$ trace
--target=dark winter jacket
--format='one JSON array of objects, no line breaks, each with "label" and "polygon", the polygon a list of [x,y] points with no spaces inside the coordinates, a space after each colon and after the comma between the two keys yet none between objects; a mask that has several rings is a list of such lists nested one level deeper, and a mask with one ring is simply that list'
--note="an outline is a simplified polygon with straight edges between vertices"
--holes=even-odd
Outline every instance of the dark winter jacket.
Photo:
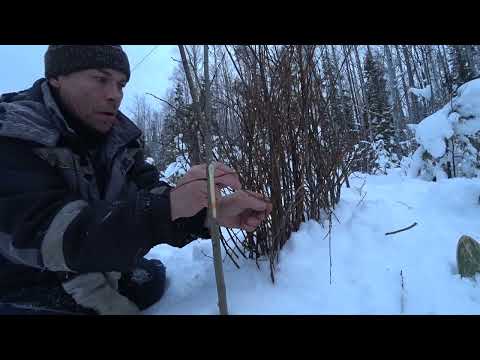
[{"label": "dark winter jacket", "polygon": [[0,292],[57,281],[61,282],[64,289],[79,304],[102,314],[138,313],[138,307],[116,291],[121,273],[126,272],[156,244],[166,243],[180,248],[197,237],[209,238],[208,232],[203,226],[206,210],[202,211],[194,217],[174,222],[170,221],[169,186],[158,181],[158,173],[155,168],[145,162],[139,140],[141,131],[126,117],[119,112],[119,121],[104,140],[93,146],[87,146],[69,124],[57,104],[45,79],[40,79],[27,91],[3,95],[0,99]]}]

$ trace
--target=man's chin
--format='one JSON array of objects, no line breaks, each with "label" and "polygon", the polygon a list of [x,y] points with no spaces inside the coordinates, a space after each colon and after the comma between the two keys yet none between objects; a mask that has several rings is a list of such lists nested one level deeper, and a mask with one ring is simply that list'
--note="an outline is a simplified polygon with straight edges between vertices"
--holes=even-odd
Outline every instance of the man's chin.
[{"label": "man's chin", "polygon": [[96,131],[102,134],[108,134],[113,128],[115,124],[115,122],[102,120],[98,124],[97,122]]},{"label": "man's chin", "polygon": [[94,129],[100,134],[105,135],[109,134],[112,130],[113,129],[113,125],[111,125],[111,126]]},{"label": "man's chin", "polygon": [[98,124],[98,123],[94,126],[90,126],[90,129],[96,133],[97,135],[101,135],[100,136],[109,134],[113,128],[113,124]]}]

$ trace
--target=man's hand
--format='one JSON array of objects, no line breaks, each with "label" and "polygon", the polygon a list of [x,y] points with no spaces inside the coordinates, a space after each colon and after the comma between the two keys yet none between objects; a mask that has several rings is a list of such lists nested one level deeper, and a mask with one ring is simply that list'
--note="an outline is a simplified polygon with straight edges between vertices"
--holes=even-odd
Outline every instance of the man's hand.
[{"label": "man's hand", "polygon": [[264,199],[260,194],[249,191],[239,190],[232,194],[217,199],[217,221],[219,225],[231,228],[239,228],[250,232],[255,230],[266,217],[271,213],[272,209],[271,203]]},{"label": "man's hand", "polygon": [[[220,163],[215,163],[215,181],[216,187],[217,221],[219,225],[234,228],[239,228],[249,231],[253,231],[270,213],[272,209],[271,203],[266,200],[259,194],[252,192],[243,190],[239,181],[238,174],[232,169]],[[170,192],[171,213],[172,221],[184,217],[192,217],[205,207],[208,207],[208,194],[206,172],[207,165],[203,164],[192,167],[185,176],[181,178],[176,187]],[[232,188],[236,192],[224,197],[221,196],[220,190],[227,187]]]},{"label": "man's hand", "polygon": [[[182,217],[192,217],[205,207],[208,207],[208,194],[206,173],[207,165],[203,164],[194,166],[180,179],[176,187],[170,192],[171,213],[172,221]],[[220,163],[215,163],[215,182],[218,190],[229,186],[235,190],[241,190],[241,185],[237,173],[232,169]]]}]

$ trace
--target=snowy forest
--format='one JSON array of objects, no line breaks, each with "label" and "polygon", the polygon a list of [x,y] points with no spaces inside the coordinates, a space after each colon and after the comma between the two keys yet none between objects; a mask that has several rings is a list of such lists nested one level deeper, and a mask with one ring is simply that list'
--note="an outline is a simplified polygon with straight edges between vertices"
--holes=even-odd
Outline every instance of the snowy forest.
[{"label": "snowy forest", "polygon": [[[332,229],[339,216],[337,209],[343,191],[356,191],[360,194],[357,203],[365,199],[364,184],[355,180],[356,173],[385,177],[393,168],[403,175],[430,182],[456,178],[477,178],[480,173],[478,153],[480,146],[476,113],[462,98],[479,96],[480,85],[462,93],[465,84],[474,83],[480,72],[480,45],[247,45],[209,46],[208,63],[204,60],[203,46],[184,46],[166,98],[162,98],[157,94],[146,93],[136,99],[133,120],[143,130],[145,153],[161,172],[163,180],[172,184],[193,165],[204,162],[206,149],[204,118],[206,113],[211,114],[214,158],[237,170],[244,187],[272,199],[273,213],[253,234],[222,228],[223,250],[234,265],[239,268],[240,259],[250,259],[260,268],[259,261],[267,261],[271,281],[275,283],[280,253],[294,233],[312,219],[326,229],[324,239],[331,250]],[[206,110],[204,64],[209,66],[211,107]],[[332,255],[330,250],[329,265],[331,283]],[[156,106],[152,106],[146,98],[154,98]]]}]

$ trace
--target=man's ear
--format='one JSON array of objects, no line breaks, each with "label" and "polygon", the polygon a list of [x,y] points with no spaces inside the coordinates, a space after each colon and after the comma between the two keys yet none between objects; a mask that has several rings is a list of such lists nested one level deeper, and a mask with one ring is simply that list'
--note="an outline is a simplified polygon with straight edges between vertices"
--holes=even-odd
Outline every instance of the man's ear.
[{"label": "man's ear", "polygon": [[60,83],[57,77],[50,77],[52,78],[48,78],[48,81],[51,86],[57,89],[60,87]]}]

